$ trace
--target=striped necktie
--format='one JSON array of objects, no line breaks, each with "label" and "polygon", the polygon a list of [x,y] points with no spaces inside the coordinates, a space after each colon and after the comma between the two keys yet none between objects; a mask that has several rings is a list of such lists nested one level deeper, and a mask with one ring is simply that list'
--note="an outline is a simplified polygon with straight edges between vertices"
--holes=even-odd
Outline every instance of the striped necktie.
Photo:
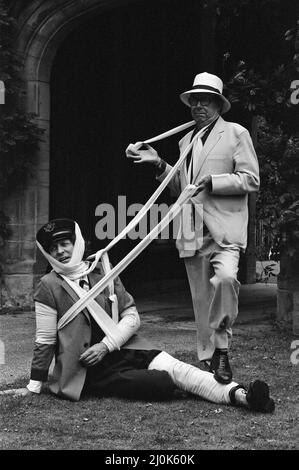
[{"label": "striped necktie", "polygon": [[86,291],[89,291],[89,284],[86,280],[82,279],[79,282],[80,287]]},{"label": "striped necktie", "polygon": [[[190,182],[192,181],[193,177],[193,163],[191,159],[193,150],[193,147],[192,147],[189,152],[186,158],[186,164],[187,174],[189,174],[189,169],[190,171]],[[198,129],[194,129],[190,139],[190,143],[194,137],[199,131]],[[190,165],[191,163],[191,167],[190,169]]]},{"label": "striped necktie", "polygon": [[[193,146],[190,150],[186,158],[186,162],[187,174],[189,174],[189,170],[190,170],[190,180],[188,181],[192,182],[193,178],[193,162],[191,158],[192,156],[194,145],[198,144],[198,140],[196,140]],[[205,132],[202,136],[201,138],[202,146],[204,145],[211,131],[215,125],[218,119],[215,119],[208,127]],[[194,137],[200,130],[199,128],[199,130],[195,128],[191,136],[190,143]],[[191,167],[190,169],[190,165],[191,163]]]}]

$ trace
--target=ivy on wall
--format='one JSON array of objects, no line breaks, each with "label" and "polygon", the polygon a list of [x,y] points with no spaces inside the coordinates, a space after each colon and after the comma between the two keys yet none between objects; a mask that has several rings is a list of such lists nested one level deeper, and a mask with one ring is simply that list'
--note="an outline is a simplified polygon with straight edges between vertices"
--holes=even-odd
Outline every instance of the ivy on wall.
[{"label": "ivy on wall", "polygon": [[[13,47],[16,30],[16,20],[9,14],[8,2],[1,0],[0,3],[0,80],[5,84],[5,104],[0,104],[0,190],[1,200],[8,196],[13,190],[24,185],[28,176],[32,175],[34,171],[34,156],[43,132],[35,123],[33,114],[24,112],[21,105],[24,96],[23,85],[21,77],[22,66],[21,61]],[[9,237],[10,233],[7,227],[9,220],[9,216],[0,210],[0,247],[4,244],[5,240]]]}]

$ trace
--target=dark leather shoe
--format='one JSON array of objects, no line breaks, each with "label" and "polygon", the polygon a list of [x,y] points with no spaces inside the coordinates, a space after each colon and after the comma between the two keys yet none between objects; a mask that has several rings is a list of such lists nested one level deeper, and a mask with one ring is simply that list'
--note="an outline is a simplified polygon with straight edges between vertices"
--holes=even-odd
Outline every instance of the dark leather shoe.
[{"label": "dark leather shoe", "polygon": [[257,411],[268,413],[272,413],[275,409],[275,405],[274,400],[270,397],[269,386],[264,382],[260,380],[257,380],[251,383],[250,384],[246,396],[247,401],[250,409]]},{"label": "dark leather shoe", "polygon": [[227,351],[223,351],[219,349],[215,349],[214,353],[211,360],[210,371],[214,373],[214,377],[216,381],[222,384],[227,384],[231,382],[233,376],[231,368],[229,363]]}]

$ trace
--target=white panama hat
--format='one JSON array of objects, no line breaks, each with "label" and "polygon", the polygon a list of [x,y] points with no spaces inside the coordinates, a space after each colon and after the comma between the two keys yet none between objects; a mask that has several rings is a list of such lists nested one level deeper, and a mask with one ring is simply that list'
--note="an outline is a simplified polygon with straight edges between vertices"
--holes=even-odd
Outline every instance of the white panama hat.
[{"label": "white panama hat", "polygon": [[227,113],[231,107],[230,102],[224,97],[222,93],[223,89],[223,83],[221,79],[215,75],[205,72],[196,75],[194,80],[192,89],[189,90],[180,94],[180,97],[183,103],[190,107],[189,100],[190,95],[194,93],[209,93],[217,95],[221,99],[223,103],[221,114]]}]

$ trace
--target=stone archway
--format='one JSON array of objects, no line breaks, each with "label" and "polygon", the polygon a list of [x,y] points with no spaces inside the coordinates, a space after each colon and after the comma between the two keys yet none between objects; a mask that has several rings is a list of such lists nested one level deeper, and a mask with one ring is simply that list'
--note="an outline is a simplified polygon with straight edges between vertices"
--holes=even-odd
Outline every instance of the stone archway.
[{"label": "stone archway", "polygon": [[[21,0],[15,0],[14,5],[18,19],[19,31],[16,46],[24,65],[25,100],[24,106],[27,111],[35,113],[38,125],[46,131],[37,154],[37,165],[35,175],[27,186],[4,202],[4,209],[10,216],[13,235],[7,245],[0,308],[6,306],[32,306],[32,293],[36,281],[45,270],[45,266],[35,246],[35,235],[38,228],[49,219],[49,207],[50,113],[50,77],[53,61],[58,49],[66,37],[77,27],[88,19],[105,11],[122,6],[148,4],[143,0],[56,0],[32,0],[26,7]],[[180,44],[182,51],[188,50],[188,65],[183,66],[182,55],[177,61],[182,86],[192,78],[200,60],[205,65],[208,48],[197,22],[193,21],[195,13],[201,25],[207,25],[210,20],[205,18],[200,5],[194,0],[193,5],[194,11],[182,19],[184,26],[181,33],[185,32],[187,17],[190,22],[188,32],[193,27],[196,34],[192,48]],[[165,80],[175,81],[171,69],[165,75]],[[213,56],[213,64],[209,65],[211,72],[215,65]],[[161,5],[158,0],[150,4]],[[168,9],[165,18],[170,16]],[[172,124],[178,124],[177,118]],[[175,29],[176,37],[180,37]],[[171,125],[167,118],[167,126]]]},{"label": "stone archway", "polygon": [[[35,245],[35,235],[38,228],[49,219],[50,166],[50,78],[54,59],[63,42],[71,35],[72,31],[79,29],[88,20],[105,12],[120,9],[126,10],[126,5],[130,6],[134,16],[137,8],[149,16],[148,31],[152,32],[158,17],[161,25],[160,34],[156,39],[156,50],[165,52],[163,67],[169,67],[155,75],[159,80],[158,86],[169,93],[168,100],[172,99],[174,121],[170,122],[167,114],[156,131],[189,118],[189,112],[186,116],[177,97],[177,90],[193,77],[193,69],[200,59],[201,39],[197,23],[192,20],[195,13],[201,19],[201,11],[196,0],[190,2],[189,11],[179,0],[175,2],[179,11],[173,17],[168,13],[174,9],[174,3],[170,0],[147,2],[143,0],[60,0],[56,2],[50,1],[32,0],[29,6],[24,6],[20,0],[16,0],[15,5],[19,28],[17,47],[24,64],[23,76],[25,85],[25,109],[36,114],[36,121],[45,133],[36,156],[37,165],[34,178],[17,194],[5,202],[5,211],[11,215],[11,223],[13,230],[13,235],[8,244],[7,251],[7,261],[4,274],[5,286],[2,290],[2,307],[8,303],[14,307],[32,305],[32,292],[38,279],[45,271],[45,263]],[[182,37],[188,44],[182,42],[182,38],[177,32],[175,18],[179,24],[182,31],[186,29],[186,24],[190,23],[188,27],[194,34]],[[177,140],[171,144],[174,148],[170,155],[177,151]],[[170,46],[170,51],[164,45],[171,43],[169,35],[176,46]],[[165,263],[172,274],[177,273],[176,269],[170,270],[170,263]],[[172,69],[176,71],[179,64],[179,72],[172,76]],[[147,63],[151,63],[153,55],[149,55]],[[168,63],[173,58],[172,66]],[[178,254],[173,249],[176,259]],[[139,28],[143,28],[142,20]],[[141,60],[140,66],[144,67]],[[150,273],[146,274],[151,279]],[[189,54],[184,53],[187,49]]]},{"label": "stone archway", "polygon": [[60,0],[55,2],[51,1],[35,0],[24,8],[21,2],[15,2],[14,8],[18,19],[18,36],[16,40],[16,48],[24,65],[23,73],[25,98],[23,105],[27,112],[33,112],[36,116],[36,122],[44,131],[43,140],[40,144],[36,157],[37,165],[35,174],[27,186],[23,188],[3,203],[4,211],[10,215],[10,227],[12,231],[12,236],[8,242],[4,252],[6,263],[3,272],[3,280],[1,290],[1,308],[32,307],[32,294],[36,281],[44,271],[45,265],[39,257],[35,244],[35,235],[38,228],[49,219],[49,159],[50,83],[51,66],[57,50],[66,36],[81,23],[94,15],[121,5],[129,4],[133,0]]}]

